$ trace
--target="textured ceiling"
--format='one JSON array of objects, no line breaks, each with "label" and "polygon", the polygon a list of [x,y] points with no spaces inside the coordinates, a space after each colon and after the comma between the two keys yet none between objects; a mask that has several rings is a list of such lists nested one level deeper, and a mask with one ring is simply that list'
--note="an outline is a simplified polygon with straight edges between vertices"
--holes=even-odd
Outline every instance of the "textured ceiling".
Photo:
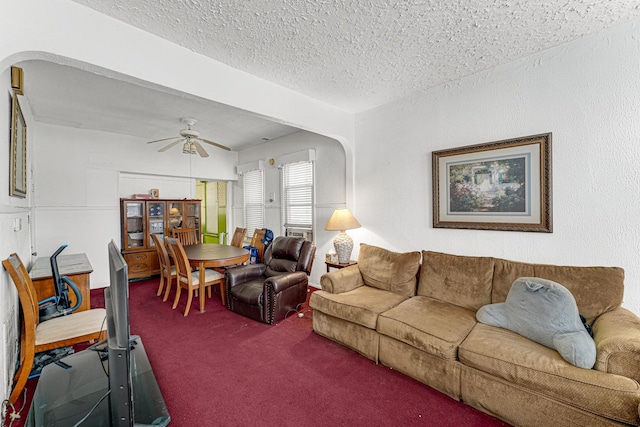
[{"label": "textured ceiling", "polygon": [[573,0],[553,1],[519,0],[404,0],[249,0],[72,0],[231,66],[351,112],[362,111],[406,96],[412,93],[526,56],[598,31],[617,23],[640,17],[639,1],[593,1]]}]

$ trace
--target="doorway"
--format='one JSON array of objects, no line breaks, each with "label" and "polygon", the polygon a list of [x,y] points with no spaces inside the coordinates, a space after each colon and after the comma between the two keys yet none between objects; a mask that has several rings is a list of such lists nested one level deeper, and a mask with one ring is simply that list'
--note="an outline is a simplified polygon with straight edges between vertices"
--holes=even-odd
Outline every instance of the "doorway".
[{"label": "doorway", "polygon": [[203,243],[214,243],[227,244],[227,183],[219,181],[197,181],[196,186],[196,197],[202,200],[202,216],[203,220],[202,229]]}]

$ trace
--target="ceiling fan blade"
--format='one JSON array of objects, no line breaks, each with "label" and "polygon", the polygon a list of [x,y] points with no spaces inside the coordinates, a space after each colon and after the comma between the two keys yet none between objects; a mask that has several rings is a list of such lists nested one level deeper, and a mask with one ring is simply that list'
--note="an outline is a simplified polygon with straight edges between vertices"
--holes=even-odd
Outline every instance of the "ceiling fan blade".
[{"label": "ceiling fan blade", "polygon": [[182,140],[181,138],[176,140],[170,144],[158,150],[158,152],[163,152],[168,150],[176,145],[182,141],[183,139]]},{"label": "ceiling fan blade", "polygon": [[232,151],[231,150],[230,148],[220,144],[207,140],[202,138],[198,138],[199,140],[203,142],[217,147],[228,151]]},{"label": "ceiling fan blade", "polygon": [[206,158],[204,157],[209,157],[208,153],[206,151],[199,142],[192,138],[191,141],[194,145],[196,149],[196,150],[201,157]]},{"label": "ceiling fan blade", "polygon": [[175,136],[173,137],[171,137],[163,139],[156,140],[147,142],[147,144],[156,143],[156,142],[160,142],[168,140],[175,138]]}]

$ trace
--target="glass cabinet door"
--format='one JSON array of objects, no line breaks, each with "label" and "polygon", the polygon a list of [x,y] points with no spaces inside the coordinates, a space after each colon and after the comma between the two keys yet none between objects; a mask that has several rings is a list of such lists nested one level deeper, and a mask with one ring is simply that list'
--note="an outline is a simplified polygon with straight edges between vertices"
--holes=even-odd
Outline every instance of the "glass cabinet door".
[{"label": "glass cabinet door", "polygon": [[[162,242],[164,240],[165,222],[165,202],[147,202],[147,215],[149,227],[149,234],[156,234]],[[154,242],[149,235],[148,242],[150,247],[154,247]]]},{"label": "glass cabinet door", "polygon": [[184,207],[182,202],[168,202],[168,230],[167,232],[170,237],[171,233],[172,228],[183,228],[183,211]]},{"label": "glass cabinet door", "polygon": [[200,239],[200,224],[201,226],[200,217],[200,202],[185,202],[184,227],[187,228],[195,228],[196,230],[198,239]]},{"label": "glass cabinet door", "polygon": [[144,234],[144,201],[128,201],[123,204],[123,214],[125,231],[123,235],[123,246],[126,250],[145,249]]}]

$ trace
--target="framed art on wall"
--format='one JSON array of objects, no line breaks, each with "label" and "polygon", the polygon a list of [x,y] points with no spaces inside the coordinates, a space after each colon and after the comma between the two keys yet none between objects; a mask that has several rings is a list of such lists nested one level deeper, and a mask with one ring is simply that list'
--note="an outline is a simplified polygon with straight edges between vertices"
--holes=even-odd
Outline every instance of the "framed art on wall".
[{"label": "framed art on wall", "polygon": [[10,187],[9,192],[10,196],[25,198],[27,191],[27,169],[26,165],[27,153],[26,149],[27,137],[26,123],[19,104],[17,95],[14,91],[12,102],[11,117],[10,148],[10,163],[9,167],[10,175]]},{"label": "framed art on wall", "polygon": [[11,66],[11,86],[15,93],[20,94],[18,95],[23,95],[23,69],[15,66]]},{"label": "framed art on wall", "polygon": [[451,228],[514,231],[552,232],[551,169],[551,133],[536,135],[432,152],[433,196],[433,228]]}]

